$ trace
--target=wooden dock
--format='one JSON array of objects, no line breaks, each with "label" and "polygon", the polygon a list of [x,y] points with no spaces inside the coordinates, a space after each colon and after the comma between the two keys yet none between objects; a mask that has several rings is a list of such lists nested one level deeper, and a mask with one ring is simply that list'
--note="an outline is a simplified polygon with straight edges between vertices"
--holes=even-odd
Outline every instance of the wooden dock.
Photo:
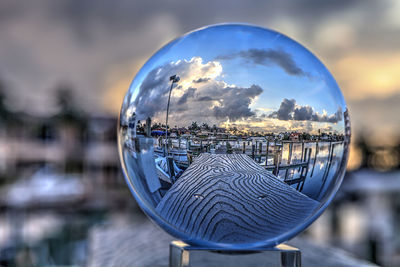
[{"label": "wooden dock", "polygon": [[164,196],[155,209],[170,223],[177,226],[181,231],[185,232],[192,238],[209,240],[214,242],[241,243],[253,242],[275,237],[292,229],[307,218],[318,207],[319,203],[286,184],[257,163],[245,154],[200,154]]}]

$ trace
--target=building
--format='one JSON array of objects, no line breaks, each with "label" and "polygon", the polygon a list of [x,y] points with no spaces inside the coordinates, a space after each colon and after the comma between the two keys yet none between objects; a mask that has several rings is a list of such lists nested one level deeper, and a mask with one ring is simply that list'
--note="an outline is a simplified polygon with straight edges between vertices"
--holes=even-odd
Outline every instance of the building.
[{"label": "building", "polygon": [[296,132],[294,132],[290,134],[289,139],[290,141],[295,142],[301,141],[301,134]]}]

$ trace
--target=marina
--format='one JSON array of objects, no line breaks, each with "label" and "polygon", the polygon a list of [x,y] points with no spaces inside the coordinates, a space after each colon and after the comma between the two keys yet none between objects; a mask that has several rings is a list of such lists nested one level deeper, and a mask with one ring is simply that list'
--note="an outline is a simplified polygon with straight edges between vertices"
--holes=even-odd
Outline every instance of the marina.
[{"label": "marina", "polygon": [[[249,137],[241,139],[200,138],[191,136],[171,138],[167,138],[162,137],[139,137],[138,140],[145,138],[147,143],[150,147],[145,148],[147,151],[154,150],[153,158],[157,158],[156,162],[160,162],[160,158],[164,158],[162,171],[158,171],[161,180],[166,180],[177,179],[190,165],[196,158],[203,154],[214,154],[218,155],[229,154],[241,154],[246,155],[258,165],[287,184],[295,188],[300,192],[304,192],[316,200],[320,198],[330,185],[329,179],[334,175],[338,168],[338,160],[342,158],[343,152],[344,141],[333,141],[315,140],[301,141],[279,140],[270,140],[264,137]],[[168,147],[168,156],[166,152],[165,147]],[[174,169],[168,166],[173,163]],[[319,186],[318,193],[315,189]],[[157,165],[159,170],[161,165]]]},{"label": "marina", "polygon": [[[125,154],[128,168],[143,168],[141,178],[135,180],[135,187],[148,191],[148,200],[168,223],[178,226],[179,230],[194,239],[225,243],[239,242],[251,242],[267,237],[278,236],[288,232],[300,222],[306,220],[319,206],[324,193],[334,184],[331,178],[335,176],[343,156],[343,141],[306,141],[272,140],[261,137],[251,137],[240,139],[198,138],[199,137],[173,138],[144,136],[135,139],[136,160],[129,152]],[[155,169],[157,174],[151,171]]]}]

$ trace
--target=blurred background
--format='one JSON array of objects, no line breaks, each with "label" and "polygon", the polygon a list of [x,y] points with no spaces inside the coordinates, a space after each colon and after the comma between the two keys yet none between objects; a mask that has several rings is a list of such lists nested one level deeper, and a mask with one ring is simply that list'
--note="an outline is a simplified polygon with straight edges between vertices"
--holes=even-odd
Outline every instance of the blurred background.
[{"label": "blurred background", "polygon": [[305,0],[295,1],[200,1],[194,2],[170,0],[166,1],[41,0],[35,1],[3,0],[0,4],[0,266],[84,266],[90,256],[90,229],[99,225],[112,225],[117,221],[130,221],[143,216],[129,192],[120,170],[116,141],[116,128],[118,113],[124,95],[135,74],[149,57],[167,42],[191,30],[210,24],[226,22],[252,23],[282,32],[304,45],[319,57],[330,70],[340,86],[348,104],[352,126],[352,143],[347,173],[343,184],[332,205],[303,235],[317,244],[327,244],[345,249],[358,257],[386,266],[400,265],[400,3],[395,0],[378,1],[362,0],[330,1]]}]

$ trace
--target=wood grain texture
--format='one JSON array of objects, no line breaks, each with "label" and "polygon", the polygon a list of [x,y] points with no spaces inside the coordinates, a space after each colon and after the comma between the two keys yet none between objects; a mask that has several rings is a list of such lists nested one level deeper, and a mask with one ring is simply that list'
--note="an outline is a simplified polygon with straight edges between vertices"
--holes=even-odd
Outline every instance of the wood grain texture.
[{"label": "wood grain texture", "polygon": [[260,166],[245,154],[201,154],[181,176],[165,195],[156,208],[162,217],[167,221],[192,238],[224,243],[247,243],[260,241],[275,237],[288,231],[302,222],[316,209],[319,203],[294,189]]}]

